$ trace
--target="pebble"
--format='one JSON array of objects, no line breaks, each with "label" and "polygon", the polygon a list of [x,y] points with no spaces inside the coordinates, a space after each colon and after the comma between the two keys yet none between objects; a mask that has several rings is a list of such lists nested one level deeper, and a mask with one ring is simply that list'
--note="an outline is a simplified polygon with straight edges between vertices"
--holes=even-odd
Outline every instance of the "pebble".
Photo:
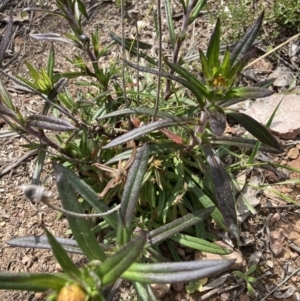
[{"label": "pebble", "polygon": [[298,158],[299,154],[299,150],[296,148],[292,148],[288,151],[287,155],[289,159],[294,159]]},{"label": "pebble", "polygon": [[290,252],[290,256],[291,260],[293,260],[297,259],[299,255],[295,252]]},{"label": "pebble", "polygon": [[273,172],[269,170],[268,169],[265,173],[265,177],[267,181],[267,182],[272,184],[274,183],[278,183],[279,181],[278,176]]},{"label": "pebble", "polygon": [[151,286],[153,293],[157,299],[159,299],[163,297],[170,291],[171,285],[169,284],[151,284]]},{"label": "pebble", "polygon": [[250,297],[248,295],[244,294],[240,294],[239,297],[239,301],[250,301]]},{"label": "pebble", "polygon": [[230,301],[230,297],[229,293],[222,293],[220,296],[220,300],[223,301]]},{"label": "pebble", "polygon": [[269,224],[271,226],[273,225],[281,219],[281,216],[278,212],[274,214],[273,215],[270,219]]},{"label": "pebble", "polygon": [[[230,267],[230,269],[237,270],[241,269],[244,265],[244,261],[242,256],[240,252],[238,251],[234,251],[231,253],[226,255],[222,255],[209,253],[196,251],[194,255],[195,260],[212,260],[231,259],[235,259],[235,263]],[[225,248],[230,249],[230,247],[221,241],[214,242],[223,247],[227,247]]]},{"label": "pebble", "polygon": [[172,289],[178,292],[181,292],[182,291],[184,287],[184,283],[173,283],[172,285]]}]

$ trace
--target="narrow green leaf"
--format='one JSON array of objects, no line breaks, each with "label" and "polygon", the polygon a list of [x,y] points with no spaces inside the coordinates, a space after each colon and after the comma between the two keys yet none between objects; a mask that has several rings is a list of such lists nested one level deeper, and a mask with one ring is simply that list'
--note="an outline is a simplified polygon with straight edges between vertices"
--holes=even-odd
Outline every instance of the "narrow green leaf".
[{"label": "narrow green leaf", "polygon": [[215,100],[218,101],[227,100],[238,99],[242,100],[249,99],[249,98],[254,99],[266,97],[271,95],[275,92],[269,89],[252,86],[248,86],[250,87],[241,87],[233,88],[228,91],[223,95],[215,95]]},{"label": "narrow green leaf", "polygon": [[127,142],[135,139],[143,135],[145,135],[154,131],[171,126],[181,126],[191,124],[195,124],[196,122],[197,121],[193,118],[187,117],[180,118],[182,117],[175,117],[175,116],[172,118],[168,118],[163,120],[159,120],[143,126],[132,130],[116,138],[102,148],[105,149],[110,148]]},{"label": "narrow green leaf", "polygon": [[41,274],[19,273],[0,273],[0,289],[11,290],[19,290],[41,292],[48,291],[49,289],[53,290],[58,291],[69,281],[66,276],[62,274]]},{"label": "narrow green leaf", "polygon": [[65,120],[58,118],[49,116],[41,115],[32,115],[26,118],[26,126],[35,127],[48,130],[57,131],[61,132],[62,131],[73,131],[77,128]]},{"label": "narrow green leaf", "polygon": [[170,239],[175,241],[179,243],[184,246],[198,250],[202,252],[205,252],[215,254],[226,255],[232,253],[232,251],[228,249],[222,247],[216,244],[208,242],[206,240],[191,236],[184,234],[179,233],[170,237]]},{"label": "narrow green leaf", "polygon": [[183,231],[188,228],[194,225],[203,221],[213,212],[214,208],[215,207],[211,207],[209,208],[203,209],[195,211],[173,221],[156,229],[149,232],[147,240],[148,240],[148,244],[145,246],[148,247],[151,245],[154,245],[158,243],[179,232]]},{"label": "narrow green leaf", "polygon": [[76,0],[76,2],[78,6],[78,8],[81,14],[88,20],[89,20],[89,17],[86,11],[85,6],[80,0]]},{"label": "narrow green leaf", "polygon": [[[189,189],[194,195],[204,208],[208,208],[214,206],[215,206],[214,202],[210,199],[196,183],[197,182],[193,179],[197,176],[193,175],[192,175],[185,177],[185,180],[188,185]],[[223,217],[219,209],[215,208],[213,212],[212,211],[211,216],[219,227],[224,230],[227,230]]]},{"label": "narrow green leaf", "polygon": [[176,40],[176,36],[174,28],[173,19],[172,8],[172,4],[170,0],[165,0],[165,9],[167,21],[167,23],[169,34],[171,46],[174,51]]},{"label": "narrow green leaf", "polygon": [[10,43],[13,31],[14,22],[13,21],[12,15],[10,15],[9,18],[7,25],[5,28],[3,33],[2,34],[2,38],[0,44],[0,67],[2,67],[2,61],[3,63],[5,53],[9,44]]},{"label": "narrow green leaf", "polygon": [[5,88],[1,79],[0,80],[0,105],[2,101],[8,108],[14,112],[16,111],[15,107],[10,97],[10,96]]},{"label": "narrow green leaf", "polygon": [[53,75],[54,68],[55,56],[54,46],[52,42],[50,49],[48,61],[47,68],[47,74],[51,82],[51,86],[55,85],[54,84]]},{"label": "narrow green leaf", "polygon": [[171,262],[165,263],[154,263],[140,264],[136,263],[131,266],[127,271],[122,274],[122,278],[143,283],[167,283],[186,282],[196,280],[203,278],[208,278],[228,269],[236,260],[201,260],[199,261]]},{"label": "narrow green leaf", "polygon": [[227,115],[228,115],[234,119],[256,138],[264,144],[280,151],[282,150],[282,146],[280,144],[276,139],[264,126],[259,123],[253,118],[245,114],[232,111],[227,113]]},{"label": "narrow green leaf", "polygon": [[226,49],[221,66],[220,67],[216,74],[221,74],[226,79],[227,79],[227,75],[229,70],[230,70],[230,50],[228,46],[227,45]]},{"label": "narrow green leaf", "polygon": [[213,78],[216,74],[216,71],[219,69],[220,65],[219,57],[220,51],[220,35],[221,31],[220,18],[218,18],[213,32],[210,39],[207,51],[208,68]]},{"label": "narrow green leaf", "polygon": [[226,116],[223,110],[219,107],[212,107],[208,109],[209,115],[209,121],[211,129],[214,135],[218,137],[223,135],[224,132],[226,127]]},{"label": "narrow green leaf", "polygon": [[175,76],[169,73],[163,72],[161,72],[157,70],[145,67],[140,66],[132,63],[126,60],[124,60],[127,64],[133,68],[134,68],[143,72],[152,73],[150,74],[160,75],[171,80],[173,80],[181,84],[185,87],[189,89],[196,97],[199,103],[201,108],[205,107],[204,106],[203,95],[195,85],[187,80],[184,79],[180,77]]},{"label": "narrow green leaf", "polygon": [[106,286],[116,281],[120,277],[122,273],[126,271],[131,264],[135,261],[142,252],[146,239],[146,234],[142,233],[140,236],[123,246],[120,250],[110,257],[105,260],[95,271],[100,277],[102,281],[102,286]]},{"label": "narrow green leaf", "polygon": [[[100,200],[98,196],[94,191],[89,185],[87,185],[85,181],[81,179],[70,170],[65,167],[61,166],[59,167],[61,174],[62,172],[64,176],[68,181],[68,183],[72,186],[73,190],[77,192],[94,208],[100,213],[104,213],[109,210],[110,210],[110,207],[105,204],[102,200]],[[113,213],[107,216],[103,216],[103,218],[113,229],[117,229],[117,214]]]},{"label": "narrow green leaf", "polygon": [[99,120],[101,119],[114,117],[122,115],[131,114],[144,114],[152,116],[156,116],[160,118],[172,118],[175,116],[171,114],[166,112],[160,111],[155,112],[157,111],[155,109],[144,107],[134,107],[132,108],[127,108],[118,110],[104,115],[98,118]]},{"label": "narrow green leaf", "polygon": [[132,225],[134,212],[139,195],[140,190],[147,167],[148,160],[149,156],[149,148],[147,144],[145,144],[138,153],[129,171],[127,179],[122,196],[119,216],[118,229],[117,234],[118,232],[117,240],[119,245],[123,245],[129,241],[133,232]]},{"label": "narrow green leaf", "polygon": [[264,14],[264,10],[259,16],[257,20],[254,23],[247,31],[241,40],[237,43],[232,52],[230,62],[231,60],[231,65],[233,65],[236,59],[239,57],[243,56],[248,52],[256,38],[262,25]]},{"label": "narrow green leaf", "polygon": [[[104,252],[99,245],[86,220],[81,218],[78,218],[68,215],[67,218],[71,229],[75,239],[82,250],[87,257],[91,260],[98,260],[103,261],[106,257]],[[75,192],[67,178],[61,165],[53,162],[53,166],[55,173],[56,181],[61,201],[65,209],[74,212],[79,213],[83,213],[82,209],[79,203]]]},{"label": "narrow green leaf", "polygon": [[[241,148],[254,149],[256,146],[257,140],[255,139],[250,139],[242,137],[228,137],[222,136],[224,137],[210,137],[210,142],[214,145],[227,145],[236,146]],[[264,145],[259,145],[259,150],[266,152],[278,154],[283,152],[272,148],[268,147]]]},{"label": "narrow green leaf", "polygon": [[141,283],[136,281],[133,281],[133,284],[136,291],[138,295],[139,299],[139,301],[157,301],[157,298],[154,296],[153,291],[150,285],[150,284]]},{"label": "narrow green leaf", "polygon": [[199,49],[199,55],[201,63],[202,69],[202,71],[207,82],[208,81],[213,77],[212,71],[211,73],[208,65],[208,61],[207,58],[201,49]]},{"label": "narrow green leaf", "polygon": [[[189,23],[188,23],[189,25],[194,22],[195,19],[198,18],[199,15],[202,9],[206,4],[207,0],[199,0],[195,2],[197,3],[196,4],[193,9],[189,17]],[[184,4],[184,1],[180,1],[183,2]]]},{"label": "narrow green leaf", "polygon": [[239,238],[239,233],[237,225],[237,216],[235,207],[235,203],[230,182],[230,179],[223,166],[220,159],[212,148],[208,143],[203,143],[202,148],[206,157],[210,170],[212,180],[214,184],[215,192],[218,203],[219,208],[224,218],[226,224],[231,234],[238,240]]},{"label": "narrow green leaf", "polygon": [[52,251],[57,261],[65,273],[71,277],[75,280],[81,279],[80,278],[81,274],[79,270],[68,255],[67,254],[63,248],[56,240],[54,236],[46,229],[45,230],[48,240],[48,241],[51,246]]},{"label": "narrow green leaf", "polygon": [[[33,248],[47,249],[51,249],[51,247],[46,236],[23,236],[25,237],[20,237],[12,239],[6,242],[8,245],[16,247]],[[55,237],[56,241],[61,245],[66,252],[74,253],[79,254],[83,254],[83,253],[75,239],[71,239],[59,237]],[[99,244],[103,250],[108,252],[115,248],[113,245],[103,244]]]},{"label": "narrow green leaf", "polygon": [[[137,46],[136,41],[129,40],[125,40],[125,49],[130,52],[130,54],[137,56],[137,53],[141,57],[148,61],[151,64],[155,66],[157,66],[157,62],[146,54],[140,51],[138,53]],[[115,34],[113,32],[109,31],[109,34],[114,41],[121,46],[122,44],[122,39]],[[142,43],[141,44],[143,48],[143,42],[141,42],[139,42],[139,49],[140,47],[140,43]]]},{"label": "narrow green leaf", "polygon": [[180,75],[187,81],[191,83],[195,88],[199,90],[199,91],[203,96],[208,98],[209,96],[208,91],[206,86],[191,73],[182,67],[176,64],[170,62],[166,60],[164,60],[165,62],[170,68],[171,69],[176,72]]}]

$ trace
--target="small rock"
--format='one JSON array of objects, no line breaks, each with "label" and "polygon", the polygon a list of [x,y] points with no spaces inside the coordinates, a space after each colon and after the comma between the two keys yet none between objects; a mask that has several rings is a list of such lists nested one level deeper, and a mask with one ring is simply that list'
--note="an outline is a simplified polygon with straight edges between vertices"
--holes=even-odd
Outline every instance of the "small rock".
[{"label": "small rock", "polygon": [[286,139],[293,139],[300,134],[300,121],[299,117],[300,109],[299,95],[295,94],[274,94],[266,98],[261,99],[257,99],[253,102],[251,102],[251,106],[245,111],[243,113],[252,117],[261,123],[266,124],[279,102],[281,103],[278,109],[270,127],[270,131],[277,136]]},{"label": "small rock", "polygon": [[[298,158],[294,160],[289,163],[289,166],[293,168],[300,169],[300,157],[298,157]],[[299,178],[299,173],[295,172],[293,172],[290,174],[290,178],[293,179]]]},{"label": "small rock", "polygon": [[[235,259],[235,263],[231,266],[231,269],[238,270],[242,268],[244,264],[243,258],[240,252],[236,251],[235,251],[227,245],[221,241],[216,241],[218,242],[214,242],[217,244],[228,249],[231,249],[233,252],[229,254],[225,255],[214,254],[203,252],[202,253],[198,251],[195,252],[195,260],[199,259],[199,258],[208,260],[212,260],[231,259]],[[196,254],[199,253],[201,254]]]},{"label": "small rock", "polygon": [[265,173],[265,177],[267,181],[267,182],[272,184],[274,183],[278,183],[279,181],[279,180],[276,174],[273,172],[269,170],[268,169]]},{"label": "small rock", "polygon": [[158,299],[163,297],[170,291],[171,285],[169,284],[151,284],[151,286],[153,293],[154,294],[157,299],[158,297]]},{"label": "small rock", "polygon": [[270,238],[270,248],[274,256],[278,256],[282,253],[283,249],[283,245],[282,245],[285,239],[285,237],[282,232],[283,231],[277,230],[275,230],[275,231],[271,233]]},{"label": "small rock", "polygon": [[281,187],[280,190],[280,192],[284,194],[288,194],[294,191],[292,190],[294,189],[287,187]]},{"label": "small rock", "polygon": [[175,299],[175,301],[182,301],[182,297],[181,293],[177,293],[179,294],[176,294]]},{"label": "small rock", "polygon": [[298,158],[299,154],[299,150],[296,148],[291,148],[288,152],[287,154],[288,158],[293,159],[294,159]]},{"label": "small rock", "polygon": [[282,165],[287,165],[289,163],[285,160],[283,160],[279,163]]},{"label": "small rock", "polygon": [[248,295],[244,294],[240,294],[239,297],[239,301],[250,301],[250,297]]},{"label": "small rock", "polygon": [[278,212],[276,213],[270,218],[269,225],[271,226],[273,225],[281,219],[281,216]]},{"label": "small rock", "polygon": [[296,147],[299,151],[300,149],[300,144],[297,144]]},{"label": "small rock", "polygon": [[283,249],[283,247],[281,243],[276,239],[271,239],[270,242],[270,248],[272,252],[275,257],[280,255],[282,253]]},{"label": "small rock", "polygon": [[220,300],[223,301],[230,301],[230,294],[228,293],[222,293],[220,296]]},{"label": "small rock", "polygon": [[297,259],[299,255],[295,252],[290,252],[290,256],[291,260],[293,260]]},{"label": "small rock", "polygon": [[184,287],[184,283],[173,283],[172,285],[172,289],[178,292],[182,291]]},{"label": "small rock", "polygon": [[284,254],[284,258],[287,260],[289,260],[291,256],[290,253],[291,252],[285,252]]},{"label": "small rock", "polygon": [[184,258],[185,256],[185,252],[182,248],[178,247],[177,250],[177,254],[182,257]]}]

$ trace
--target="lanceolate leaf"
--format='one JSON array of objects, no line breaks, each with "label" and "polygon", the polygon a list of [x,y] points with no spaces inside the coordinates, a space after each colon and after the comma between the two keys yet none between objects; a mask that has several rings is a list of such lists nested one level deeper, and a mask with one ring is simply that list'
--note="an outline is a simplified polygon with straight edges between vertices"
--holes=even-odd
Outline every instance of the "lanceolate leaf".
[{"label": "lanceolate leaf", "polygon": [[0,289],[13,290],[35,291],[38,292],[48,291],[50,289],[58,291],[69,281],[64,275],[60,274],[40,274],[18,273],[0,273]]},{"label": "lanceolate leaf", "polygon": [[228,115],[234,119],[240,124],[257,139],[264,144],[280,151],[282,148],[278,141],[276,139],[266,128],[251,117],[245,114],[231,111],[226,114]]},{"label": "lanceolate leaf", "polygon": [[195,88],[199,90],[199,91],[204,97],[208,97],[209,96],[208,91],[206,86],[191,73],[182,67],[176,64],[169,62],[166,60],[165,59],[166,64],[174,71],[176,72],[180,75],[187,81],[191,83]]},{"label": "lanceolate leaf", "polygon": [[[228,137],[222,136],[224,137],[210,137],[210,142],[215,145],[229,145],[236,146],[242,148],[252,149],[257,146],[256,145],[257,141],[256,139],[250,139],[242,137]],[[259,150],[266,152],[278,154],[282,152],[282,151],[262,145],[262,146],[259,147]]]},{"label": "lanceolate leaf", "polygon": [[184,246],[198,250],[204,252],[208,252],[208,253],[224,255],[232,253],[232,251],[222,247],[216,244],[208,242],[206,240],[184,234],[178,233],[169,238],[179,243]]},{"label": "lanceolate leaf", "polygon": [[122,278],[134,281],[145,283],[163,283],[186,282],[196,280],[203,278],[207,278],[226,270],[236,261],[234,260],[202,260],[200,261],[193,261],[160,263],[134,264],[124,273],[122,274]]},{"label": "lanceolate leaf", "polygon": [[[104,252],[99,245],[86,220],[68,215],[67,218],[71,229],[75,239],[82,250],[89,260],[99,260],[103,261],[106,257]],[[79,202],[75,193],[75,189],[71,186],[63,171],[62,167],[53,161],[53,165],[55,173],[56,181],[61,201],[63,205],[64,209],[74,212],[79,213],[83,213],[81,206]]]},{"label": "lanceolate leaf", "polygon": [[[86,182],[81,179],[76,175],[69,169],[62,166],[60,166],[60,170],[64,175],[74,190],[75,191],[79,193],[88,203],[100,213],[104,213],[110,209],[112,209],[110,207],[105,204],[102,200],[100,200],[98,196],[90,186],[86,184]],[[117,227],[117,215],[114,213],[111,214],[106,216],[103,216],[103,219],[114,229],[118,228]]]},{"label": "lanceolate leaf", "polygon": [[262,24],[264,15],[263,11],[255,22],[247,31],[243,37],[237,44],[234,48],[231,54],[231,64],[232,66],[236,59],[240,56],[240,57],[244,55],[248,52],[256,38],[258,34]]},{"label": "lanceolate leaf", "polygon": [[80,272],[79,270],[67,254],[65,250],[63,248],[57,241],[53,235],[46,229],[45,229],[47,236],[49,244],[50,243],[53,254],[63,270],[66,274],[70,276],[75,280],[79,280],[80,278]]},{"label": "lanceolate leaf", "polygon": [[190,227],[205,220],[213,211],[215,207],[212,207],[208,208],[195,211],[173,221],[156,229],[149,232],[148,237],[147,236],[148,244],[145,246],[147,247],[158,243],[177,233],[181,232]]},{"label": "lanceolate leaf", "polygon": [[13,31],[13,19],[11,15],[10,15],[8,23],[3,33],[2,38],[0,44],[0,67],[2,67],[2,61],[3,63],[5,53],[11,39]]},{"label": "lanceolate leaf", "polygon": [[251,86],[249,87],[243,87],[233,88],[231,89],[223,95],[216,95],[215,98],[216,101],[220,101],[236,99],[244,100],[247,99],[254,99],[266,97],[272,95],[274,92],[271,90],[264,88],[263,88]]},{"label": "lanceolate leaf", "polygon": [[132,228],[133,216],[136,205],[138,199],[139,193],[147,166],[149,155],[149,148],[147,144],[145,144],[138,153],[129,171],[127,179],[122,196],[119,216],[118,231],[118,236],[117,238],[119,245],[122,245],[130,240],[133,230]]},{"label": "lanceolate leaf", "polygon": [[[202,9],[206,4],[207,0],[200,0],[196,1],[196,4],[192,11],[190,16],[189,19],[189,24],[191,24],[199,15]],[[183,3],[184,3],[184,1],[180,1]]]},{"label": "lanceolate leaf", "polygon": [[226,118],[225,114],[221,108],[212,107],[208,109],[208,111],[210,116],[209,121],[211,129],[214,135],[218,137],[223,135],[224,132],[226,127]]},{"label": "lanceolate leaf", "polygon": [[163,72],[153,69],[147,67],[143,67],[132,63],[126,60],[123,60],[130,66],[138,70],[152,74],[159,75],[160,75],[171,80],[173,80],[181,84],[185,87],[189,89],[195,96],[200,104],[201,108],[204,107],[203,96],[204,96],[197,86],[187,80],[183,79],[185,78],[178,77],[169,73]]},{"label": "lanceolate leaf", "polygon": [[[23,236],[25,237],[20,237],[12,239],[6,242],[8,245],[16,247],[33,248],[47,249],[51,249],[51,247],[46,236]],[[61,245],[66,252],[81,254],[83,254],[82,250],[81,250],[76,241],[77,240],[59,237],[55,237],[56,241]],[[100,244],[101,248],[105,251],[110,251],[115,246],[103,244]]]},{"label": "lanceolate leaf", "polygon": [[168,118],[163,120],[159,120],[143,126],[132,130],[123,135],[118,137],[103,147],[103,149],[110,148],[127,142],[131,140],[133,140],[141,136],[157,130],[171,126],[181,126],[189,124],[195,124],[196,120],[193,118],[185,117],[183,118],[174,116],[173,118]]},{"label": "lanceolate leaf", "polygon": [[218,17],[215,27],[214,31],[211,36],[208,47],[207,52],[208,65],[210,72],[211,75],[215,77],[215,73],[218,69],[220,65],[219,57],[220,51],[220,33],[221,29],[220,24],[220,20]]},{"label": "lanceolate leaf", "polygon": [[37,127],[37,128],[61,132],[62,131],[71,131],[76,129],[76,127],[64,120],[59,118],[42,115],[32,115],[27,118],[26,122],[26,126]]},{"label": "lanceolate leaf", "polygon": [[173,51],[174,49],[176,40],[176,36],[174,28],[173,20],[172,9],[172,4],[170,0],[165,0],[165,8],[167,20],[167,25],[168,27],[170,40]]},{"label": "lanceolate leaf", "polygon": [[235,203],[233,195],[229,177],[224,168],[222,164],[220,159],[215,152],[208,143],[203,143],[202,148],[205,154],[210,170],[212,180],[214,184],[215,192],[220,211],[223,215],[226,224],[231,234],[237,239],[239,238],[239,233],[237,225],[237,216],[235,207]]},{"label": "lanceolate leaf", "polygon": [[96,272],[100,277],[102,281],[102,286],[106,286],[114,282],[120,277],[122,273],[126,271],[131,264],[135,261],[142,252],[146,239],[145,233],[144,233],[134,240],[131,241],[124,246],[117,252],[113,255],[105,260],[97,269]]}]

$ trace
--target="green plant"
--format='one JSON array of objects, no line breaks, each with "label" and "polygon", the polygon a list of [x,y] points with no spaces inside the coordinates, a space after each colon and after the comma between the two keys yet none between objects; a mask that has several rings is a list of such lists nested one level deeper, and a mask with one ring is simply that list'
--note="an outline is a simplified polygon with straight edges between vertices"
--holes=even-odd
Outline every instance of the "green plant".
[{"label": "green plant", "polygon": [[[48,240],[59,263],[70,262],[64,266],[65,275],[45,275],[38,279],[52,279],[51,284],[46,281],[29,287],[26,279],[37,279],[37,275],[20,275],[19,286],[12,286],[11,281],[17,275],[0,275],[1,287],[40,290],[53,289],[56,293],[66,285],[73,284],[92,299],[101,300],[108,295],[103,290],[116,282],[119,277],[133,281],[141,300],[151,300],[152,296],[148,284],[154,282],[190,281],[205,277],[212,271],[205,262],[198,262],[201,273],[191,272],[193,263],[164,264],[167,259],[160,253],[160,244],[165,242],[174,261],[179,260],[174,247],[179,244],[202,251],[228,255],[228,250],[213,243],[216,239],[215,235],[206,230],[209,215],[221,230],[227,231],[239,242],[239,233],[231,180],[222,162],[222,156],[230,152],[230,146],[275,152],[280,152],[281,146],[267,129],[248,116],[230,109],[230,105],[247,99],[267,96],[273,93],[267,88],[271,81],[260,83],[254,87],[241,87],[237,84],[239,75],[251,56],[249,52],[262,24],[263,12],[231,51],[227,48],[222,58],[220,43],[221,21],[217,21],[206,52],[199,50],[198,76],[193,74],[184,58],[179,55],[183,44],[187,38],[186,31],[198,16],[206,1],[181,1],[183,16],[182,32],[175,35],[170,0],[165,2],[172,56],[172,63],[160,56],[156,59],[149,56],[147,52],[151,45],[135,39],[124,39],[109,31],[113,43],[101,48],[98,29],[89,37],[84,34],[82,22],[88,15],[82,2],[78,0],[56,0],[58,11],[53,13],[67,20],[72,32],[63,37],[53,33],[33,34],[35,39],[68,43],[81,50],[81,54],[67,59],[78,71],[53,73],[56,54],[54,44],[50,49],[48,63],[44,70],[37,70],[31,63],[26,63],[30,76],[29,80],[19,76],[13,79],[40,96],[45,102],[42,113],[25,117],[13,103],[1,82],[0,89],[0,115],[12,128],[26,138],[28,143],[25,147],[39,150],[37,163],[32,184],[39,184],[44,161],[47,155],[53,160],[54,171],[61,200],[77,245],[71,240],[57,240],[64,249],[84,253],[91,263],[79,271],[64,254],[64,260],[60,259],[61,249],[48,232]],[[239,137],[223,137],[227,116],[234,119],[248,130],[256,139],[247,139]],[[105,69],[101,63],[114,43],[123,47],[123,73],[117,67],[117,62],[112,62]],[[26,194],[48,204],[51,200],[45,190],[30,186],[24,189]],[[35,238],[29,237],[10,241],[11,245],[39,247],[50,245],[37,243]],[[78,86],[92,88],[86,93],[82,91],[75,95],[66,89],[68,79],[77,80]],[[133,57],[144,58],[148,65],[143,67],[125,59],[125,50]],[[106,229],[101,247],[96,242],[94,234]],[[102,218],[89,225],[82,217],[85,210],[88,216]],[[158,37],[162,35],[160,14],[153,19],[157,25]],[[126,258],[126,265],[122,260],[114,274],[110,270],[121,258]],[[143,73],[145,81],[140,82],[135,70]],[[136,237],[138,230],[149,234]],[[156,85],[155,75],[164,86]],[[227,267],[232,263],[227,260],[222,267]],[[135,253],[127,251],[134,247]]]},{"label": "green plant", "polygon": [[[143,231],[135,231],[134,212],[138,198],[143,176],[146,170],[149,157],[149,149],[146,143],[137,156],[130,170],[125,186],[118,217],[115,213],[108,215],[99,214],[113,229],[116,239],[112,245],[99,245],[95,237],[89,228],[87,221],[80,216],[67,215],[69,224],[80,251],[84,253],[89,261],[83,268],[77,268],[65,251],[76,252],[76,248],[72,247],[72,240],[66,239],[55,239],[50,232],[45,229],[47,237],[28,237],[15,239],[7,243],[15,246],[38,247],[51,247],[54,256],[64,271],[64,274],[56,274],[4,273],[0,274],[0,289],[16,289],[38,291],[48,291],[47,300],[111,300],[114,289],[113,285],[120,277],[134,282],[141,300],[155,300],[150,288],[149,283],[169,283],[181,281],[190,281],[200,278],[207,277],[226,269],[235,261],[233,260],[199,261],[172,263],[146,263],[148,251],[160,242],[177,233],[202,221],[212,212],[213,208],[204,209],[187,215],[147,233]],[[101,202],[93,203],[97,197],[93,190],[67,169],[54,162],[55,175],[61,201],[65,209],[82,215],[82,210],[77,198],[76,192],[85,197],[87,201],[97,207],[100,212],[107,206]],[[25,189],[25,195],[32,201],[49,202],[49,192],[41,190],[39,186],[34,187],[31,185]],[[136,263],[137,259],[142,263]]]},{"label": "green plant", "polygon": [[249,295],[249,296],[253,297],[255,295],[255,291],[252,286],[252,284],[256,282],[256,278],[250,275],[252,274],[256,271],[257,267],[257,265],[251,265],[246,273],[244,273],[240,271],[233,271],[232,274],[233,274],[246,282],[247,291]]}]

